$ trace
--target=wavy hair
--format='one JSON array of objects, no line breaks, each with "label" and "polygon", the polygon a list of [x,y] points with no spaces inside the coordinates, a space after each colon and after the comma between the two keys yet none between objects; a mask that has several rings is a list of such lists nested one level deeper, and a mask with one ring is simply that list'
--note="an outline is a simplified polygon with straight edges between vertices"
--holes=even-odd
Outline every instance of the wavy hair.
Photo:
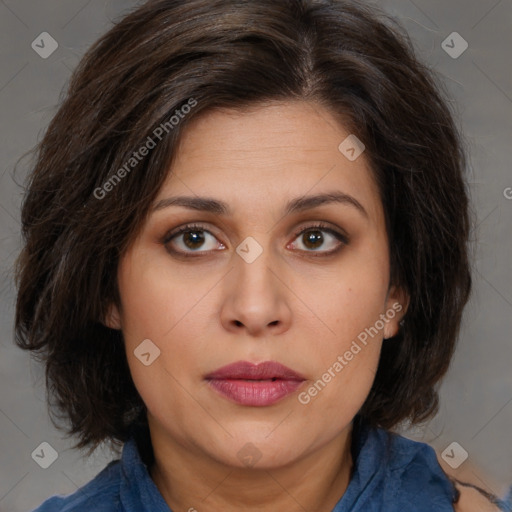
[{"label": "wavy hair", "polygon": [[[409,37],[396,21],[374,7],[346,0],[155,0],[144,3],[123,17],[86,52],[73,74],[58,109],[35,152],[21,211],[23,246],[16,263],[17,298],[15,320],[15,342],[44,362],[50,416],[55,424],[65,419],[68,434],[78,436],[77,448],[94,447],[107,440],[115,445],[126,441],[132,426],[146,423],[145,406],[131,379],[121,333],[102,324],[109,304],[120,302],[116,279],[119,260],[137,234],[172,165],[181,135],[193,118],[217,108],[243,109],[271,101],[301,100],[319,103],[361,140],[384,206],[390,253],[391,283],[403,287],[411,299],[400,333],[383,343],[379,367],[371,391],[359,413],[371,425],[389,429],[403,420],[419,422],[436,413],[439,404],[436,386],[448,369],[471,288],[468,239],[471,227],[465,171],[465,149],[443,86],[436,74],[417,58]],[[155,148],[101,198],[98,190],[114,178],[142,144],[162,125],[168,128]],[[192,99],[198,103],[171,129],[168,119]]]}]

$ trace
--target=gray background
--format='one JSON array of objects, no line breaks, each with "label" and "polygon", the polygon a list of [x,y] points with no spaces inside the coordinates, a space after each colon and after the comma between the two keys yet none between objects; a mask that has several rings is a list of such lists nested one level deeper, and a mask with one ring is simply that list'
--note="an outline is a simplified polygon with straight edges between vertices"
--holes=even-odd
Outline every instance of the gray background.
[{"label": "gray background", "polygon": [[[470,456],[456,471],[457,475],[473,475],[484,488],[501,495],[512,482],[512,373],[509,368],[512,357],[512,276],[510,258],[512,251],[512,189],[507,200],[506,192],[512,181],[508,152],[512,139],[512,80],[510,54],[512,47],[512,0],[388,0],[377,3],[399,19],[411,36],[421,58],[438,71],[446,85],[455,112],[467,139],[470,152],[471,193],[477,219],[474,271],[474,293],[466,312],[459,346],[450,371],[441,387],[441,410],[433,420],[422,427],[399,431],[412,438],[430,443],[439,454],[455,440]],[[38,141],[56,110],[59,96],[80,56],[111,25],[111,21],[136,3],[132,0],[0,0],[0,106],[2,117],[0,132],[1,169],[0,178],[0,511],[14,512],[31,510],[51,495],[72,493],[98,473],[110,459],[109,454],[99,449],[89,460],[69,448],[73,444],[50,424],[46,411],[43,372],[27,355],[13,344],[14,289],[11,266],[19,247],[19,209],[22,191],[12,178],[15,162]],[[48,59],[42,59],[30,46],[43,31],[50,32],[60,46]],[[48,442],[58,453],[58,458],[48,469],[42,469],[30,455],[43,442]],[[455,30],[470,44],[459,58],[450,57],[440,45]],[[28,168],[26,160],[19,163],[16,180],[22,184]]]}]

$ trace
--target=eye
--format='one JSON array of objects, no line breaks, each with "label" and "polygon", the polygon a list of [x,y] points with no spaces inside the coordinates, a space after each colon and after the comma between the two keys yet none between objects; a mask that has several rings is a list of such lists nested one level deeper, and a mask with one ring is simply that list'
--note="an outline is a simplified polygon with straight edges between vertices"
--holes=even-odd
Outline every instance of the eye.
[{"label": "eye", "polygon": [[[163,243],[171,253],[183,254],[185,257],[190,255],[185,253],[201,252],[201,254],[205,251],[207,252],[215,248],[215,244],[210,244],[210,247],[204,247],[206,241],[210,238],[214,241],[217,239],[203,226],[196,224],[190,224],[182,227],[166,236]],[[172,247],[172,244],[177,245],[178,249],[177,250]],[[221,249],[226,247],[221,243]],[[177,242],[173,242],[176,238]]]},{"label": "eye", "polygon": [[[317,224],[309,226],[300,230],[300,231],[294,235],[299,238],[299,250],[306,252],[311,252],[320,253],[320,255],[329,255],[337,252],[345,245],[349,243],[348,237],[345,235],[329,227],[323,223],[317,223]],[[316,250],[327,244],[328,248],[320,251]],[[326,233],[327,237],[323,235]]]}]

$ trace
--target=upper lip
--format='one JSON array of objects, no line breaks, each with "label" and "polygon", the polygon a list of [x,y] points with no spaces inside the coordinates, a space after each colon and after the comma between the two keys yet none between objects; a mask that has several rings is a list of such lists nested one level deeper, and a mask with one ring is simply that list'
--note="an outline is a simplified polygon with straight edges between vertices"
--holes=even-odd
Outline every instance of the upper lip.
[{"label": "upper lip", "polygon": [[222,367],[207,375],[205,379],[237,379],[260,380],[275,379],[292,380],[306,380],[303,376],[291,369],[275,361],[267,361],[257,364],[246,361],[239,361]]}]

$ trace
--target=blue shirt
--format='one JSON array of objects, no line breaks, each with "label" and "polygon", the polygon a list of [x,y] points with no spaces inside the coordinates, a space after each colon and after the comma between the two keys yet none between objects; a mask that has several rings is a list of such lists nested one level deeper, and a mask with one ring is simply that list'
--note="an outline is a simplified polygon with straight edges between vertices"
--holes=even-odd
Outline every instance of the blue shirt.
[{"label": "blue shirt", "polygon": [[[362,423],[359,429],[354,423],[351,449],[354,462],[349,485],[332,512],[403,512],[453,512],[453,503],[459,493],[438,463],[434,449],[425,443],[416,442],[382,429],[371,428]],[[143,462],[137,441],[133,435],[124,445],[121,459],[111,462],[90,482],[69,496],[54,496],[45,501],[35,512],[172,512],[150,476],[147,465]],[[200,510],[200,502],[195,507]]]}]

